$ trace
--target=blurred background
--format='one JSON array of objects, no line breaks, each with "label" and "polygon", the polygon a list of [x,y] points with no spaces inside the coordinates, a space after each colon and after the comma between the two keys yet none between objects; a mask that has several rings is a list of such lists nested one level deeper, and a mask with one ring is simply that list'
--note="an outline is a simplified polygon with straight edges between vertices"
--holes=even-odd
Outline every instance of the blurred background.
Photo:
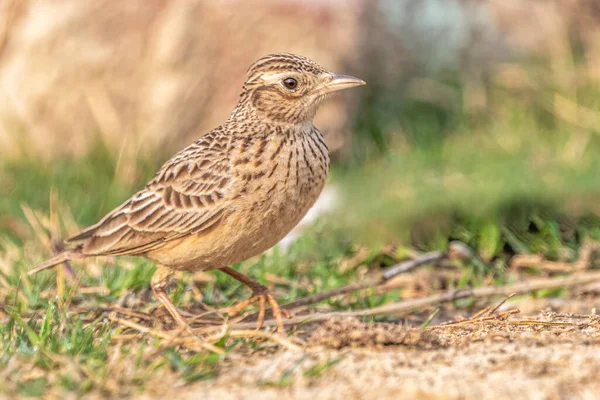
[{"label": "blurred background", "polygon": [[342,94],[323,106],[315,123],[325,134],[334,158],[331,183],[337,195],[330,212],[338,214],[331,229],[342,231],[353,242],[406,245],[424,249],[442,247],[451,239],[460,239],[475,247],[483,260],[492,261],[517,252],[543,253],[550,258],[569,258],[583,237],[600,237],[600,225],[594,216],[598,213],[600,157],[600,4],[595,0],[349,0],[289,0],[208,2],[204,1],[129,0],[125,2],[65,0],[2,0],[0,8],[0,230],[12,241],[25,242],[32,236],[23,206],[46,213],[54,197],[61,216],[82,225],[92,223],[143,185],[166,158],[224,120],[235,105],[247,66],[267,53],[282,51],[306,55],[332,71],[360,76],[369,85]]}]

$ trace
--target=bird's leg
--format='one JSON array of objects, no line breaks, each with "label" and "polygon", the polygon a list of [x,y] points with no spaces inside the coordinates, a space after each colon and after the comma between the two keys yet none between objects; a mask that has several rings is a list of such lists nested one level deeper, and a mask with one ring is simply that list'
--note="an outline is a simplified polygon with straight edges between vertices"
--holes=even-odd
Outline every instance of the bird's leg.
[{"label": "bird's leg", "polygon": [[257,320],[257,329],[262,328],[264,322],[266,303],[268,302],[271,308],[277,324],[277,330],[281,333],[285,333],[285,329],[283,324],[282,315],[289,319],[290,317],[289,313],[285,310],[281,309],[274,297],[265,286],[253,280],[233,269],[228,267],[221,268],[219,269],[252,289],[252,294],[250,298],[240,302],[233,306],[229,310],[229,315],[234,316],[240,313],[246,307],[258,301],[259,303],[259,312]]},{"label": "bird's leg", "polygon": [[173,273],[172,270],[162,266],[157,266],[157,268],[151,279],[151,287],[155,295],[162,303],[167,310],[180,326],[193,335],[194,334],[190,326],[189,326],[168,296],[166,292],[166,287],[170,277]]}]

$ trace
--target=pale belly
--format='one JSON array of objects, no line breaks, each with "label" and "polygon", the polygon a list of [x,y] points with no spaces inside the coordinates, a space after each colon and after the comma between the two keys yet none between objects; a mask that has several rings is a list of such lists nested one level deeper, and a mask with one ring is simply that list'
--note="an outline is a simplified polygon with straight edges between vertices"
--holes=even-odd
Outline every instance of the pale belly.
[{"label": "pale belly", "polygon": [[216,228],[207,234],[194,235],[169,243],[157,251],[146,254],[149,258],[161,264],[180,270],[200,271],[225,267],[245,260],[260,254],[272,247],[287,235],[300,221],[316,201],[323,187],[324,181],[301,194],[283,191],[276,194],[270,193],[257,200],[253,195],[254,201],[238,206],[236,210],[232,210]]}]

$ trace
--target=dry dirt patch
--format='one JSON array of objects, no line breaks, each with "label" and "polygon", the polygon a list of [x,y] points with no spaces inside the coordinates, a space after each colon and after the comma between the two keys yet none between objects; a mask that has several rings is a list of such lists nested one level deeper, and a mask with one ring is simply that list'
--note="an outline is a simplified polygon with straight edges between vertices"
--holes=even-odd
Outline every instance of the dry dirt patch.
[{"label": "dry dirt patch", "polygon": [[318,326],[310,336],[308,349],[303,353],[284,350],[231,358],[216,380],[201,382],[160,393],[176,399],[208,398],[231,399],[251,398],[272,399],[281,398],[314,399],[365,398],[478,399],[508,398],[513,399],[598,398],[600,391],[600,317],[594,313],[579,314],[550,311],[524,316],[511,310],[489,316],[484,313],[476,318],[431,326],[423,330],[390,323],[363,323],[356,319],[332,319]]}]

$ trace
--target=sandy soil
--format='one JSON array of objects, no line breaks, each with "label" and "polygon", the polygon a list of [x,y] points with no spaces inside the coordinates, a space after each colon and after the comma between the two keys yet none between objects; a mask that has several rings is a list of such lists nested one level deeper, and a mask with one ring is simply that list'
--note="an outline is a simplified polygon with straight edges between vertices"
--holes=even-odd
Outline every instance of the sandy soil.
[{"label": "sandy soil", "polygon": [[313,328],[305,328],[308,345],[305,352],[268,348],[260,352],[231,358],[216,380],[199,382],[189,385],[174,381],[157,388],[146,397],[168,397],[173,400],[202,398],[217,399],[359,399],[382,398],[451,399],[600,399],[600,319],[595,308],[600,305],[600,298],[583,300],[559,300],[557,305],[543,300],[528,300],[504,306],[496,312],[466,319],[456,315],[451,323],[436,323],[424,330],[386,323],[362,323],[355,319],[334,319]]}]

